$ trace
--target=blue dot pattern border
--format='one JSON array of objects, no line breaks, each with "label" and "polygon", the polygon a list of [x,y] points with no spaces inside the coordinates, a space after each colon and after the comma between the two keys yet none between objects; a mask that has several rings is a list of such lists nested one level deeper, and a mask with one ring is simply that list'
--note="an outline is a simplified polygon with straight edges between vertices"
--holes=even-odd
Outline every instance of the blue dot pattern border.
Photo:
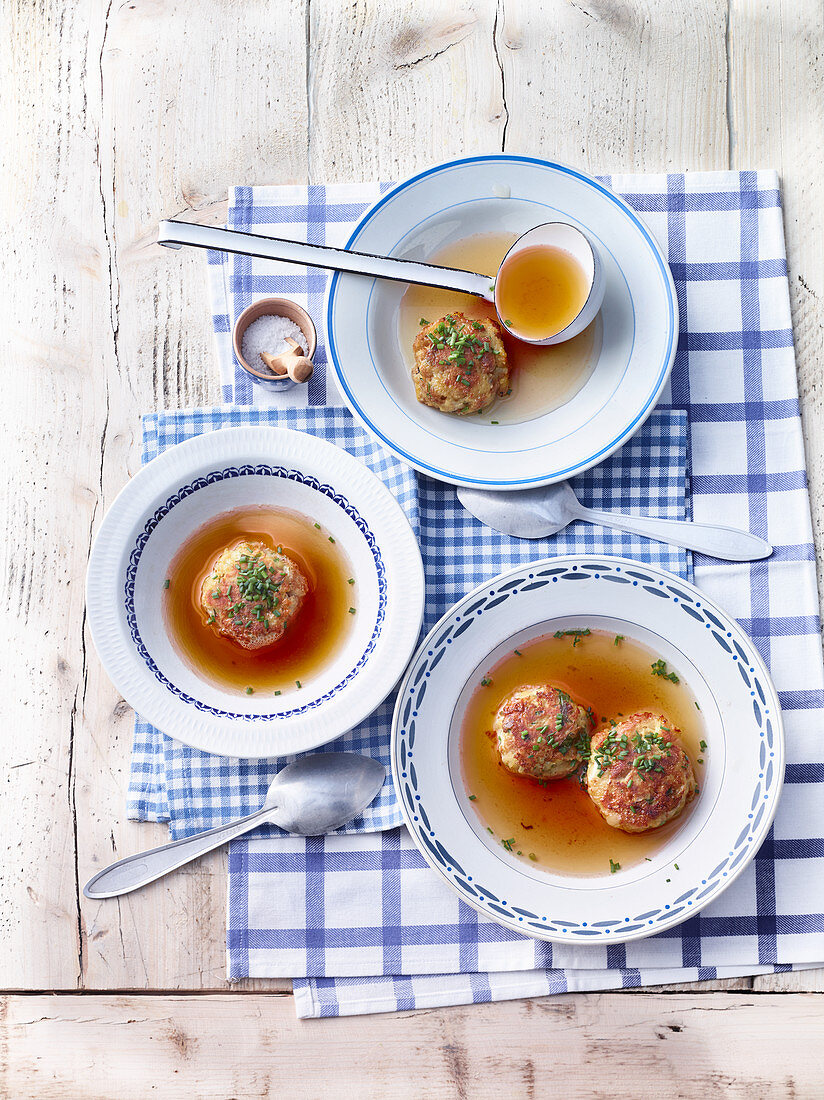
[{"label": "blue dot pattern border", "polygon": [[[769,715],[765,713],[767,694],[764,685],[752,669],[749,656],[734,638],[728,638],[725,624],[684,589],[654,574],[604,561],[572,566],[552,567],[509,580],[483,594],[468,607],[453,615],[430,647],[423,650],[409,672],[408,696],[403,706],[397,732],[397,755],[405,777],[400,793],[408,814],[408,823],[441,872],[468,901],[512,922],[516,930],[530,928],[539,933],[593,940],[619,930],[622,934],[652,930],[664,921],[669,926],[675,917],[687,914],[691,908],[705,903],[748,855],[770,801],[781,779],[766,753],[774,748],[776,731]],[[760,767],[764,778],[757,781],[752,795],[750,816],[727,857],[711,870],[704,881],[677,897],[672,905],[617,919],[590,924],[540,914],[507,904],[469,875],[434,833],[420,794],[416,770],[410,756],[416,739],[416,717],[427,690],[427,672],[439,664],[451,642],[472,628],[483,614],[516,595],[537,591],[558,580],[577,581],[594,579],[611,584],[634,584],[653,596],[676,603],[683,613],[704,624],[724,655],[735,662],[744,684],[753,694],[753,714],[760,731]]]},{"label": "blue dot pattern border", "polygon": [[[385,617],[387,597],[386,571],[375,537],[362,517],[346,498],[328,485],[295,470],[265,465],[244,465],[213,471],[193,481],[168,498],[148,519],[131,552],[125,580],[125,605],[127,622],[136,649],[157,680],[176,697],[200,711],[218,717],[253,722],[282,720],[308,712],[332,698],[352,680],[367,661],[375,646]],[[356,664],[344,678],[327,693],[301,706],[275,714],[254,714],[226,711],[211,706],[187,694],[170,681],[158,667],[146,648],[139,631],[135,607],[135,584],[141,556],[154,530],[176,505],[196,492],[223,480],[247,476],[261,476],[276,477],[298,482],[329,497],[351,518],[365,538],[374,559],[378,583],[378,608],[374,629],[366,648]]]}]

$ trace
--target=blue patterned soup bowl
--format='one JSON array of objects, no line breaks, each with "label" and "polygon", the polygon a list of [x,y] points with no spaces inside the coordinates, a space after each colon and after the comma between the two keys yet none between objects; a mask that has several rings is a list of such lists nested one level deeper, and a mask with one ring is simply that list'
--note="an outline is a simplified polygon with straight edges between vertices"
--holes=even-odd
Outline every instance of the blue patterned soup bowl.
[{"label": "blue patterned soup bowl", "polygon": [[[617,557],[569,556],[534,562],[485,582],[456,604],[421,643],[400,686],[393,727],[392,766],[397,795],[413,839],[434,870],[469,905],[515,932],[582,948],[632,940],[663,931],[695,915],[745,871],[768,832],[776,810],[784,773],[784,739],[778,696],[757,650],[735,621],[695,587],[655,567]],[[697,793],[678,817],[646,833],[632,833],[611,826],[599,813],[580,775],[590,784],[604,762],[598,736],[611,730],[618,761],[636,744],[620,733],[638,712],[652,712],[677,733],[695,774]],[[493,722],[512,692],[549,681],[590,711],[595,727],[590,765],[588,736],[580,749],[584,762],[578,777],[538,781],[513,774],[499,764]],[[556,729],[551,720],[524,736],[523,760],[539,759]],[[627,804],[643,815],[648,805],[630,787],[646,792],[647,774],[623,771]],[[664,774],[670,758],[663,742],[646,754],[653,781]],[[565,965],[588,966],[586,951]]]},{"label": "blue patterned soup bowl", "polygon": [[[148,722],[189,745],[218,754],[237,757],[272,757],[303,751],[331,741],[357,724],[380,704],[400,677],[417,639],[422,619],[424,587],[420,550],[403,511],[379,478],[345,451],[316,437],[285,429],[243,427],[200,434],[168,450],[143,468],[125,487],[107,513],[93,546],[87,577],[87,609],[93,640],[105,669],[122,695]],[[270,531],[288,555],[293,552],[288,530],[303,530],[339,562],[339,631],[324,642],[323,657],[309,662],[307,674],[291,668],[284,681],[252,688],[254,661],[240,646],[218,638],[228,676],[214,675],[196,645],[215,634],[196,603],[202,579],[181,588],[177,606],[194,608],[197,635],[192,645],[180,641],[170,610],[181,562],[204,535],[242,515],[256,529]],[[325,620],[318,572],[308,559],[309,597],[283,637],[265,674],[279,676],[278,661],[293,659],[312,598],[320,628]],[[210,559],[195,563],[204,579],[212,567]]]}]

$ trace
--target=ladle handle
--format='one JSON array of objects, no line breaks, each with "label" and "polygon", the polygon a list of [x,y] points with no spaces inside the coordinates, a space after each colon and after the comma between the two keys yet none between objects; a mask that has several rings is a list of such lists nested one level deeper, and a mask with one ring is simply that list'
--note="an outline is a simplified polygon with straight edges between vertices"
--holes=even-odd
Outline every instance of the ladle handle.
[{"label": "ladle handle", "polygon": [[579,518],[608,527],[633,533],[725,560],[746,562],[764,559],[772,554],[773,548],[768,542],[746,531],[729,527],[597,511],[582,507],[574,513]]},{"label": "ladle handle", "polygon": [[495,296],[491,286],[494,277],[414,261],[380,256],[325,246],[172,220],[166,220],[159,223],[158,244],[177,249],[184,245],[254,256],[280,261],[453,290],[492,300]]},{"label": "ladle handle", "polygon": [[268,806],[248,816],[230,823],[123,859],[100,871],[88,881],[83,890],[84,895],[91,899],[103,899],[122,895],[146,885],[187,863],[232,840],[264,822],[272,811]]}]

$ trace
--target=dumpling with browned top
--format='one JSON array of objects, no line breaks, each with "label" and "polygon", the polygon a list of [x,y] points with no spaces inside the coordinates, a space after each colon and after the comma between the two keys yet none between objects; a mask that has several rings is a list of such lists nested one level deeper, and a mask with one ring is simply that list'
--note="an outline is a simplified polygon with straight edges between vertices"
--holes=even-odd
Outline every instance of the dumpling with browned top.
[{"label": "dumpling with browned top", "polygon": [[553,685],[523,686],[512,692],[501,704],[495,716],[493,726],[502,763],[510,771],[542,780],[561,778],[574,772],[586,759],[589,747],[589,735],[592,727],[591,712],[573,700],[568,693]]},{"label": "dumpling with browned top", "polygon": [[639,833],[656,829],[680,814],[697,791],[692,763],[680,743],[680,732],[662,714],[645,711],[633,714],[619,722],[613,721],[596,731],[591,740],[591,750],[586,779],[589,794],[607,824],[629,833]]},{"label": "dumpling with browned top", "polygon": [[256,650],[273,644],[281,639],[297,615],[309,590],[308,582],[297,564],[279,548],[275,550],[260,542],[243,540],[225,548],[218,556],[201,586],[200,601],[209,623],[221,634],[232,639],[245,649]]},{"label": "dumpling with browned top", "polygon": [[463,415],[478,413],[489,407],[497,396],[505,396],[510,390],[508,360],[496,321],[471,319],[459,312],[444,317],[422,328],[413,342],[414,363],[412,378],[418,401],[442,412]]}]

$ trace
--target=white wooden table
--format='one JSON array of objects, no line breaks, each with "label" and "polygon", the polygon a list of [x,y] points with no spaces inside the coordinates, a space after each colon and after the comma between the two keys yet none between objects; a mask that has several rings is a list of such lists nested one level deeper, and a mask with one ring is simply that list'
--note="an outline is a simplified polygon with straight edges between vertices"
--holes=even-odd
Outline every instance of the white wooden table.
[{"label": "white wooden table", "polygon": [[823,972],[345,1020],[297,1022],[287,982],[250,982],[229,989],[224,982],[225,856],[219,854],[119,902],[88,903],[79,888],[97,866],[164,839],[165,829],[123,821],[132,713],[103,674],[84,625],[83,576],[91,540],[111,499],[137,467],[140,412],[218,401],[202,256],[164,251],[152,242],[159,218],[182,215],[220,224],[232,183],[396,179],[450,156],[501,149],[556,158],[595,171],[776,167],[782,172],[794,320],[819,561],[824,547],[824,398],[820,377],[824,337],[824,188],[820,182],[824,110],[824,33],[818,0],[329,0],[4,0],[2,18],[3,285],[3,498],[7,533],[2,580],[8,639],[4,661],[0,892],[0,1095],[14,1097],[258,1096],[290,1087],[299,1097],[542,1096],[555,1084],[569,1096],[822,1095]]}]

